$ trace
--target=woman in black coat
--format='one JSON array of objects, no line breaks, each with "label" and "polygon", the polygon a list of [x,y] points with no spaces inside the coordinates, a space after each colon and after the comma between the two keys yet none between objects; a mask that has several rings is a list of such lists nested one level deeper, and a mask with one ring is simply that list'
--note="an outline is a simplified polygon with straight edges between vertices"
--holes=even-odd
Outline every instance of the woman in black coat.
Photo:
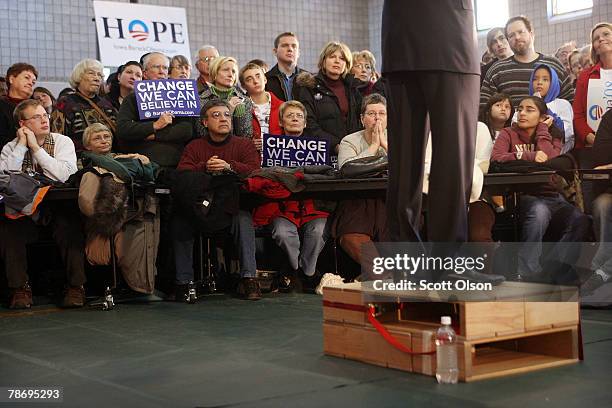
[{"label": "woman in black coat", "polygon": [[362,97],[357,87],[363,83],[349,74],[352,64],[352,54],[350,50],[345,44],[337,42],[329,42],[321,51],[318,64],[319,72],[315,76],[306,72],[299,74],[296,80],[298,87],[296,98],[305,105],[307,112],[307,124],[304,135],[330,141],[330,154],[337,155],[338,145],[344,136],[361,130],[360,113]]}]

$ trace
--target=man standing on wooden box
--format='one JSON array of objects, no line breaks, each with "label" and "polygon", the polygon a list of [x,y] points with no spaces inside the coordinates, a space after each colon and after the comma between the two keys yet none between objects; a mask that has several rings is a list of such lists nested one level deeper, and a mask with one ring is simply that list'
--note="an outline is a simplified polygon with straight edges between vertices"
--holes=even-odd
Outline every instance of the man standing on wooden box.
[{"label": "man standing on wooden box", "polygon": [[389,178],[387,208],[391,241],[420,241],[419,226],[420,218],[424,159],[429,127],[431,128],[433,151],[428,206],[427,239],[436,242],[465,242],[467,238],[467,207],[472,178],[478,108],[480,70],[472,0],[411,1],[385,0],[382,22],[382,73],[388,80]]}]

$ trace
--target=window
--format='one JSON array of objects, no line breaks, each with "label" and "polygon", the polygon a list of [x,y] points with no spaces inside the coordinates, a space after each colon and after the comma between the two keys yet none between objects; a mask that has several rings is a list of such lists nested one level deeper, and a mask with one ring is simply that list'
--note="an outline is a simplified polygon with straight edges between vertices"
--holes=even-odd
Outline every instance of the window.
[{"label": "window", "polygon": [[552,17],[570,13],[585,11],[590,11],[593,6],[593,0],[549,0],[549,15]]},{"label": "window", "polygon": [[478,31],[483,31],[488,30],[494,27],[504,27],[509,16],[508,0],[476,0],[475,3],[476,26]]}]

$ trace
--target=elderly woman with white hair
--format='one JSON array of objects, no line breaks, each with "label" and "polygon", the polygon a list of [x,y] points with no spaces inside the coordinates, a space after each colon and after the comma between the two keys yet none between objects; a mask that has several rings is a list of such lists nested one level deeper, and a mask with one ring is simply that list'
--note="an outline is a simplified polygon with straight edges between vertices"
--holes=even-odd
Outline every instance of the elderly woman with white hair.
[{"label": "elderly woman with white hair", "polygon": [[83,150],[82,137],[84,130],[93,123],[104,123],[114,134],[116,130],[116,123],[117,111],[107,99],[101,98],[99,94],[103,81],[103,66],[99,61],[92,59],[84,59],[75,65],[69,80],[71,86],[75,89],[75,93],[64,96],[58,100],[55,111],[52,116],[52,125],[53,131],[70,137],[74,143],[78,155]]},{"label": "elderly woman with white hair", "polygon": [[[153,293],[156,271],[155,263],[159,241],[159,219],[158,198],[148,191],[142,196],[131,197],[133,201],[129,201],[129,190],[133,182],[140,183],[154,182],[160,167],[142,154],[115,154],[111,152],[113,136],[107,126],[95,122],[83,131],[83,147],[82,160],[84,172],[81,176],[78,201],[80,210],[85,217],[84,227],[85,237],[85,255],[91,265],[107,265],[111,263],[110,242],[114,245],[116,259],[124,280],[132,290],[142,293]],[[112,173],[113,177],[109,177],[106,173]]]}]

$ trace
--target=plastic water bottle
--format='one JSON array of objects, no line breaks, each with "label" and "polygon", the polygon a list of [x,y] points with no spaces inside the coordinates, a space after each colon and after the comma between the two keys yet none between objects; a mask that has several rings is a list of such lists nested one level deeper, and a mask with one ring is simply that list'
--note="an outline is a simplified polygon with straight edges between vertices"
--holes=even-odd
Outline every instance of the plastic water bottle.
[{"label": "plastic water bottle", "polygon": [[458,381],[458,365],[456,343],[456,335],[451,326],[451,317],[447,316],[442,316],[441,321],[442,326],[438,330],[436,334],[436,355],[437,359],[436,376],[438,383],[443,384],[456,384]]}]

